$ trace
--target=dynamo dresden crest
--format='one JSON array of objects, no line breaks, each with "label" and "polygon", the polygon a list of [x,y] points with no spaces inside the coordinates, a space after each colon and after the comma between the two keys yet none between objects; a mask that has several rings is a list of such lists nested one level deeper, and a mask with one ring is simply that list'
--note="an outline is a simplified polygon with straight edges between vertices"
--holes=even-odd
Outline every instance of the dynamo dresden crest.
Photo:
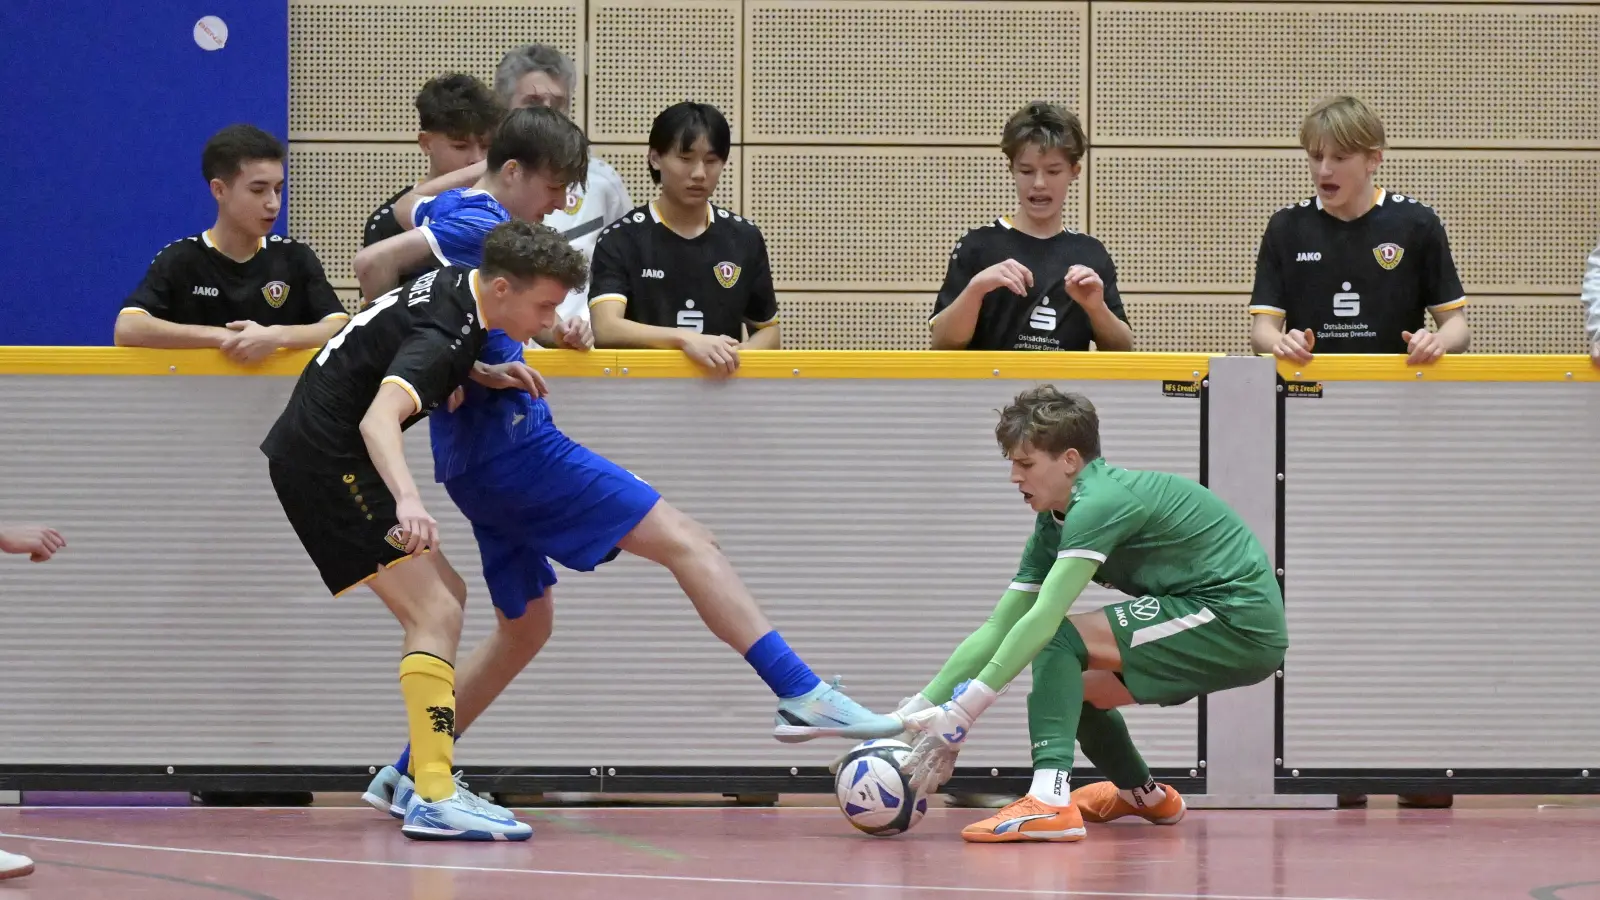
[{"label": "dynamo dresden crest", "polygon": [[732,288],[738,280],[742,271],[741,267],[729,262],[725,261],[717,264],[714,269],[718,281],[724,289]]},{"label": "dynamo dresden crest", "polygon": [[584,201],[584,194],[575,186],[569,186],[566,196],[566,201],[563,211],[566,215],[572,216],[576,216],[582,208]]},{"label": "dynamo dresden crest", "polygon": [[291,288],[283,281],[273,281],[262,287],[262,293],[268,304],[274,309],[281,308],[284,304]]},{"label": "dynamo dresden crest", "polygon": [[1379,266],[1386,270],[1393,270],[1400,263],[1404,253],[1404,248],[1392,242],[1385,242],[1372,249]]}]

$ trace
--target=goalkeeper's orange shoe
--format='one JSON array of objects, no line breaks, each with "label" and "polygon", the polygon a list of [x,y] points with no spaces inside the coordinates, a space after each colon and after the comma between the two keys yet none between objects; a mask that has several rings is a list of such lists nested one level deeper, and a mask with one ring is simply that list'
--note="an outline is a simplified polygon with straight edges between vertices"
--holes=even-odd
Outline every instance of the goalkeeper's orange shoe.
[{"label": "goalkeeper's orange shoe", "polygon": [[1059,807],[1047,804],[1029,795],[1005,807],[992,817],[969,825],[962,830],[961,836],[965,841],[983,843],[1012,842],[1073,842],[1083,840],[1086,835],[1083,818],[1074,805]]},{"label": "goalkeeper's orange shoe", "polygon": [[1071,795],[1072,802],[1080,811],[1084,820],[1093,823],[1103,823],[1127,816],[1138,816],[1156,824],[1165,825],[1175,824],[1183,818],[1186,812],[1186,807],[1180,794],[1171,786],[1163,784],[1157,785],[1165,793],[1161,800],[1149,806],[1140,806],[1123,798],[1115,785],[1108,781],[1100,781],[1074,790]]}]

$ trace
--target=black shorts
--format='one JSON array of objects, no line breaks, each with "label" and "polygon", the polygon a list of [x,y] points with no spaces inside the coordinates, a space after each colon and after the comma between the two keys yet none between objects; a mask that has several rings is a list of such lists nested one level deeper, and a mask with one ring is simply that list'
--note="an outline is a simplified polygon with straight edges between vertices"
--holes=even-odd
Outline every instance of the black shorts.
[{"label": "black shorts", "polygon": [[344,471],[322,471],[291,468],[269,460],[269,475],[284,512],[330,592],[336,597],[374,578],[380,570],[408,558],[396,515],[395,500],[380,476],[371,465],[352,466]]}]

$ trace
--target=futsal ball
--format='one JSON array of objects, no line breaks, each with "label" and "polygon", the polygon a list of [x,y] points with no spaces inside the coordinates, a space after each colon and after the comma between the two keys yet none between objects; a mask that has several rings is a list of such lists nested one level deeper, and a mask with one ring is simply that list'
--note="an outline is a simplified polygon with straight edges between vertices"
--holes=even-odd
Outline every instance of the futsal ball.
[{"label": "futsal ball", "polygon": [[893,836],[909,831],[921,820],[927,809],[927,799],[918,796],[909,783],[909,776],[901,768],[911,755],[912,747],[898,740],[874,738],[852,748],[838,768],[836,778],[836,798],[847,819],[857,829],[873,836]]}]

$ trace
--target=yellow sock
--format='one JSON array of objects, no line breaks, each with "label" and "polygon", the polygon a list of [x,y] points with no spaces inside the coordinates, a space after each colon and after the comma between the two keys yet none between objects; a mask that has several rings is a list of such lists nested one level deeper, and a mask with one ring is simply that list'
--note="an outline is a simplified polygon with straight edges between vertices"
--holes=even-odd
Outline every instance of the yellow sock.
[{"label": "yellow sock", "polygon": [[422,652],[413,652],[404,656],[400,665],[400,682],[408,717],[411,745],[411,766],[416,790],[423,800],[434,802],[451,797],[456,790],[452,773],[454,718],[454,667],[438,657]]}]

